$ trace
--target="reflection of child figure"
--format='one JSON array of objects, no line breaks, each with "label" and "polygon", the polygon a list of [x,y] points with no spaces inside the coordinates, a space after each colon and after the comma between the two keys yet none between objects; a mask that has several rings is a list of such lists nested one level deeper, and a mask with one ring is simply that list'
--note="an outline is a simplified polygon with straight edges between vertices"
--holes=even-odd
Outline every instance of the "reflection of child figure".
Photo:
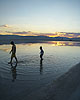
[{"label": "reflection of child figure", "polygon": [[42,61],[44,59],[42,58],[44,53],[43,48],[42,50],[42,46],[40,46],[40,57]]},{"label": "reflection of child figure", "polygon": [[43,72],[43,66],[42,61],[44,60],[40,59],[40,74],[44,73]]},{"label": "reflection of child figure", "polygon": [[17,63],[18,61],[17,62],[16,52],[16,46],[12,40],[11,42],[12,48],[10,52],[11,54],[12,52],[11,57],[11,62],[10,60],[9,64],[12,63],[13,58],[15,58]]}]

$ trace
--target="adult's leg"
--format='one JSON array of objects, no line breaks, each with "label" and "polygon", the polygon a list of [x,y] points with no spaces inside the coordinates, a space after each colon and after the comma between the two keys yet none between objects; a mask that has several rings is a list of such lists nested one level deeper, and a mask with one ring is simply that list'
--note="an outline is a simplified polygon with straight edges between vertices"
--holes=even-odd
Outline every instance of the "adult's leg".
[{"label": "adult's leg", "polygon": [[9,63],[7,64],[11,64],[13,59],[13,56],[11,54],[11,59]]},{"label": "adult's leg", "polygon": [[18,62],[17,57],[15,55],[16,62]]}]

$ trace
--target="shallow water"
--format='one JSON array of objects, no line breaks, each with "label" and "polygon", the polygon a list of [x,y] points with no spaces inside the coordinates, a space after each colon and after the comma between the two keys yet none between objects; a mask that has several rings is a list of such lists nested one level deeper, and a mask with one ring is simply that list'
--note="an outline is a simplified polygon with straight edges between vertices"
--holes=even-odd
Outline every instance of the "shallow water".
[{"label": "shallow water", "polygon": [[[29,99],[29,96],[34,93],[35,94],[37,94],[37,91],[47,86],[47,84],[49,84],[54,80],[59,77],[63,74],[67,72],[69,69],[75,65],[80,62],[80,43],[78,42],[65,42],[51,41],[53,42],[42,43],[38,43],[30,44],[32,43],[24,44],[18,44],[16,45],[17,49],[17,55],[19,63],[18,63],[16,67],[17,68],[11,67],[16,65],[15,61],[14,59],[13,64],[12,66],[8,64],[9,60],[10,60],[10,56],[9,52],[11,48],[11,46],[9,45],[0,45],[0,80],[1,78],[0,84],[0,88],[3,92],[0,93],[2,94],[1,99],[11,100],[9,99],[16,100],[21,100],[20,98],[24,97],[23,96],[27,99]],[[44,50],[44,60],[42,61],[40,60],[39,55],[40,50],[39,49],[40,46],[42,46]]]}]

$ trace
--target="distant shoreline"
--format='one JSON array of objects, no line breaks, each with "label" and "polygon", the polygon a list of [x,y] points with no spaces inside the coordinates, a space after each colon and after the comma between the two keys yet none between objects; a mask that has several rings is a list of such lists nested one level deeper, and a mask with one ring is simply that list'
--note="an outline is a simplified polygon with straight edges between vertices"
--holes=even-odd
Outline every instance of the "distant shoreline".
[{"label": "distant shoreline", "polygon": [[80,42],[80,38],[73,38],[59,37],[55,37],[41,36],[25,36],[11,35],[0,35],[0,45],[3,44],[10,44],[11,41],[13,41],[17,44],[22,43],[47,43],[49,41],[71,41]]}]

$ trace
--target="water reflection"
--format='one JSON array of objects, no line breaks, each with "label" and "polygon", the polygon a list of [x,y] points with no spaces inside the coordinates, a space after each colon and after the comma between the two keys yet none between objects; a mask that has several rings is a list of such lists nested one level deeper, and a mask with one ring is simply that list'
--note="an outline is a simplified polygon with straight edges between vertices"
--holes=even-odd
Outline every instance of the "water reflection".
[{"label": "water reflection", "polygon": [[10,50],[10,45],[0,45],[0,50],[2,51],[9,52]]},{"label": "water reflection", "polygon": [[[57,46],[80,46],[80,42],[72,41],[46,41],[42,43],[42,45],[46,45]],[[17,49],[21,49],[21,51],[23,47],[24,50],[27,50],[27,48],[31,47],[35,49],[32,50],[37,50],[35,48],[39,46],[40,46],[40,43],[25,43],[23,44],[19,44],[15,45],[17,46]],[[2,51],[9,52],[11,47],[9,46],[11,45],[0,45],[0,50]],[[26,49],[25,48],[26,45]]]},{"label": "water reflection", "polygon": [[12,81],[13,83],[16,79],[17,73],[16,69],[17,65],[17,62],[15,65],[11,64],[12,78],[13,78]]},{"label": "water reflection", "polygon": [[40,59],[40,74],[44,73],[43,72],[43,61],[44,60]]},{"label": "water reflection", "polygon": [[49,41],[48,44],[51,44],[53,46],[80,46],[80,42],[67,41]]}]

